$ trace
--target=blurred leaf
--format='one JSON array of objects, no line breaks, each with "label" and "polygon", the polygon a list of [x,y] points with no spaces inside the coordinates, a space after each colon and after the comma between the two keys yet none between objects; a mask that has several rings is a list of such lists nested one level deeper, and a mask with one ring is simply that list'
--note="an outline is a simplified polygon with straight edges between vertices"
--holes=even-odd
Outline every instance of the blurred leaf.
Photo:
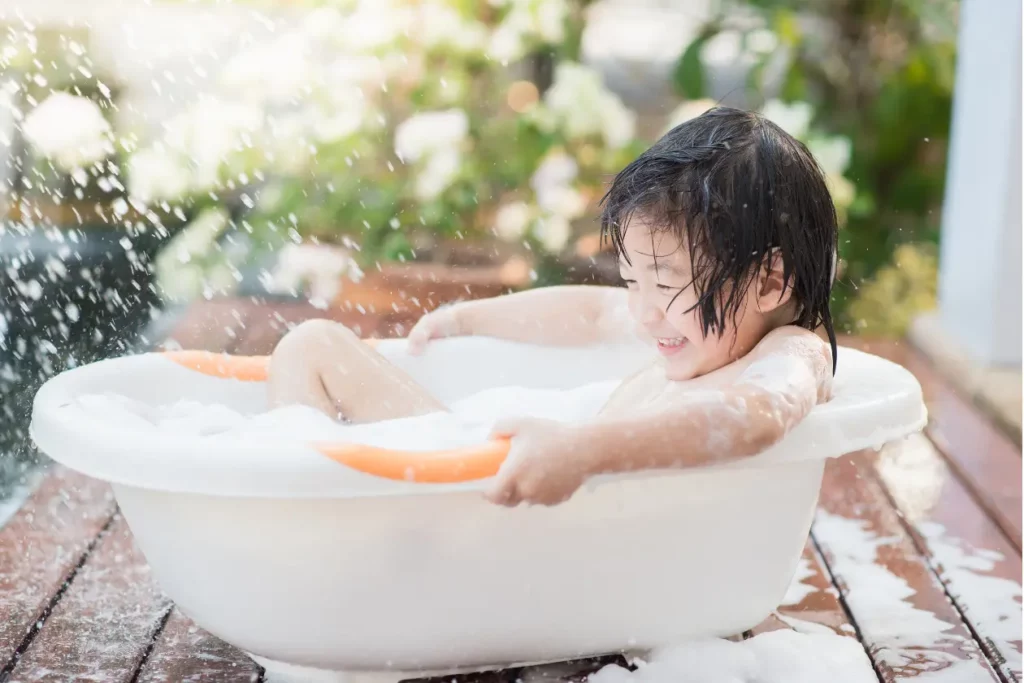
[{"label": "blurred leaf", "polygon": [[781,43],[792,47],[798,45],[801,39],[802,35],[797,16],[795,12],[780,8],[776,10],[774,16],[773,27],[775,32],[778,36]]},{"label": "blurred leaf", "polygon": [[391,260],[399,260],[401,259],[410,260],[414,257],[412,246],[403,232],[398,230],[394,230],[388,233],[384,240],[381,249],[382,256],[386,259]]},{"label": "blurred leaf", "polygon": [[791,102],[805,100],[807,97],[807,85],[805,76],[799,61],[793,60],[786,71],[780,94],[783,100]]},{"label": "blurred leaf", "polygon": [[701,59],[701,51],[707,41],[717,33],[707,31],[702,33],[687,46],[677,63],[672,76],[675,89],[679,94],[688,99],[699,99],[705,96],[706,89],[704,68]]},{"label": "blurred leaf", "polygon": [[849,215],[857,217],[869,216],[876,211],[876,203],[870,192],[859,192],[856,196],[848,208]]},{"label": "blurred leaf", "polygon": [[759,92],[763,90],[764,84],[763,79],[766,68],[773,55],[767,54],[761,56],[756,63],[751,68],[746,77],[746,86],[748,91]]}]

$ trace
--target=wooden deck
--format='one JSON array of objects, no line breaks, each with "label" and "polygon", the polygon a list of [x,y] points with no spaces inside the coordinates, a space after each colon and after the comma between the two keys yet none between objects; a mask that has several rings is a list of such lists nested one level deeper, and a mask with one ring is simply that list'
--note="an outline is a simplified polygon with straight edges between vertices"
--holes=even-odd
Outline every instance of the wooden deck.
[{"label": "wooden deck", "polygon": [[[922,357],[903,344],[845,341],[906,365],[923,384],[933,420],[925,434],[888,448],[830,463],[822,489],[819,512],[788,601],[753,634],[782,628],[827,629],[861,641],[881,681],[940,680],[945,683],[1021,680],[1021,451],[933,371]],[[0,529],[0,682],[83,681],[117,682],[260,681],[263,673],[247,656],[192,624],[157,588],[106,485],[59,467],[52,467],[13,518]],[[158,344],[243,354],[267,353],[291,324],[326,313],[301,304],[269,304],[224,300],[191,307]],[[477,681],[578,680],[604,662],[587,662],[458,678]],[[329,314],[371,336],[401,336],[411,321],[408,315],[335,311]]]}]

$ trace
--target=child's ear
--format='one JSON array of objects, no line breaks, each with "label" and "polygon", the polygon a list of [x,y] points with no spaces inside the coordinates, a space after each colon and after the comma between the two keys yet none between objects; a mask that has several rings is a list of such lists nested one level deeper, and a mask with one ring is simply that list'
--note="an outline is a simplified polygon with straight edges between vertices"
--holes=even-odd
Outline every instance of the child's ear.
[{"label": "child's ear", "polygon": [[775,247],[766,254],[759,271],[757,285],[758,309],[763,313],[767,313],[783,306],[790,301],[792,294],[791,284],[785,285],[783,258],[780,249]]}]

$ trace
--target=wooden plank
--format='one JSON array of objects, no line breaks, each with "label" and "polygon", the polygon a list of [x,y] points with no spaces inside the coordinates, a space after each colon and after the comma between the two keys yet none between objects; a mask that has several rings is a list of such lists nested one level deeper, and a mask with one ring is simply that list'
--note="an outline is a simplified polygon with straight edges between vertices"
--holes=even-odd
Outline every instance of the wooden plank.
[{"label": "wooden plank", "polygon": [[833,633],[846,636],[855,636],[856,632],[838,598],[838,592],[829,575],[825,564],[813,543],[809,538],[788,592],[776,612],[750,632],[754,636],[775,630],[790,629],[808,633]]},{"label": "wooden plank", "polygon": [[925,357],[906,343],[843,338],[842,343],[880,356],[902,365],[912,372],[921,384],[930,415],[927,433],[954,470],[964,481],[973,495],[998,524],[1017,550],[1021,550],[1022,524],[1022,498],[1021,491],[1022,469],[1021,451],[1006,434],[1002,432],[974,405],[962,396],[942,377]]},{"label": "wooden plank", "polygon": [[[211,680],[220,683],[251,683],[260,680],[261,669],[241,651],[211,635],[197,626],[187,617],[175,609],[171,613],[164,628],[159,635],[150,655],[140,670],[136,680],[140,683],[204,683]],[[619,654],[610,656],[522,668],[444,676],[430,679],[411,679],[402,683],[525,683],[529,681],[583,681],[587,675],[609,664],[625,665],[625,661]]]},{"label": "wooden plank", "polygon": [[903,442],[892,444],[879,455],[868,456],[876,474],[887,489],[909,528],[919,549],[928,557],[933,570],[946,586],[947,592],[1006,681],[1020,681],[1022,677],[1021,649],[1021,557],[956,476],[926,437],[918,435]]},{"label": "wooden plank", "polygon": [[39,624],[46,616],[66,582],[72,578],[100,532],[109,522],[115,509],[110,486],[55,465],[22,507],[0,531],[0,621],[0,678],[13,668],[15,660],[28,644]]},{"label": "wooden plank", "polygon": [[169,600],[160,593],[151,578],[148,566],[135,546],[127,525],[118,514],[99,542],[11,673],[9,683],[37,683],[77,681],[129,682],[147,652],[153,636],[163,623],[170,606]]},{"label": "wooden plank", "polygon": [[822,488],[819,511],[812,531],[876,668],[885,682],[908,681],[923,674],[941,675],[941,680],[960,683],[995,681],[999,678],[937,579],[907,533],[885,492],[862,457],[852,456],[828,463]]},{"label": "wooden plank", "polygon": [[155,643],[150,655],[139,672],[137,683],[204,683],[209,680],[221,683],[254,683],[260,679],[262,669],[239,650],[203,630],[178,610],[174,609]]},{"label": "wooden plank", "polygon": [[[21,509],[0,531],[0,614],[5,615],[0,621],[0,680],[12,670],[22,654],[30,652],[49,619],[61,606],[65,591],[72,583],[101,531],[110,521],[116,508],[108,485],[56,465],[44,478],[36,492]],[[183,341],[186,346],[216,351],[230,351],[244,322],[246,309],[240,301],[214,301],[192,306],[174,328],[175,341],[168,342],[171,347]],[[52,658],[48,664],[40,654],[37,666],[50,668],[60,677],[63,664]]]},{"label": "wooden plank", "polygon": [[[491,674],[501,677],[496,680],[492,678],[486,683],[556,683],[585,683],[590,675],[594,674],[606,666],[615,665],[625,668],[629,667],[627,659],[619,654],[607,656],[538,666],[526,667],[518,670],[511,669]],[[445,677],[443,681],[449,681],[451,677]],[[473,683],[484,683],[484,681],[479,681],[474,680]],[[437,679],[437,683],[442,683],[442,679]]]},{"label": "wooden plank", "polygon": [[1019,552],[1021,548],[1022,524],[1022,498],[1021,494],[1022,462],[1020,450],[975,407],[956,393],[916,351],[907,353],[906,367],[929,387],[928,406],[930,413],[928,435],[981,504],[999,525]]}]

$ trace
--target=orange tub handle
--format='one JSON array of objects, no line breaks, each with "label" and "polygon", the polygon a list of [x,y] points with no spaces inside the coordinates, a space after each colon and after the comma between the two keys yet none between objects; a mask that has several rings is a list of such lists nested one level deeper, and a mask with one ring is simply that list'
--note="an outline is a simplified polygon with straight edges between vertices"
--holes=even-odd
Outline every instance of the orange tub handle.
[{"label": "orange tub handle", "polygon": [[254,382],[263,382],[267,380],[270,356],[239,356],[205,351],[183,350],[162,352],[160,355],[182,366],[209,376],[226,379]]},{"label": "orange tub handle", "polygon": [[483,479],[495,475],[508,454],[510,443],[507,437],[464,448],[433,451],[401,451],[356,444],[337,444],[325,443],[313,444],[317,451],[337,462],[358,471],[375,476],[397,481],[408,481],[424,483],[457,483]]},{"label": "orange tub handle", "polygon": [[[267,380],[271,356],[254,356],[234,355],[198,350],[161,351],[162,356],[182,366],[213,377],[243,381],[262,382]],[[378,339],[363,339],[364,343],[371,347],[376,346]]]},{"label": "orange tub handle", "polygon": [[[312,444],[315,450],[336,462],[363,473],[397,481],[410,481],[426,483],[457,483],[487,478],[496,474],[509,451],[510,441],[506,438],[497,438],[478,445],[456,449],[431,451],[402,451],[348,443],[322,443]],[[184,367],[212,377],[251,382],[262,382],[267,380],[270,356],[240,356],[202,351],[184,350],[161,352],[162,356]],[[369,344],[374,344],[376,340],[364,340]]]}]

